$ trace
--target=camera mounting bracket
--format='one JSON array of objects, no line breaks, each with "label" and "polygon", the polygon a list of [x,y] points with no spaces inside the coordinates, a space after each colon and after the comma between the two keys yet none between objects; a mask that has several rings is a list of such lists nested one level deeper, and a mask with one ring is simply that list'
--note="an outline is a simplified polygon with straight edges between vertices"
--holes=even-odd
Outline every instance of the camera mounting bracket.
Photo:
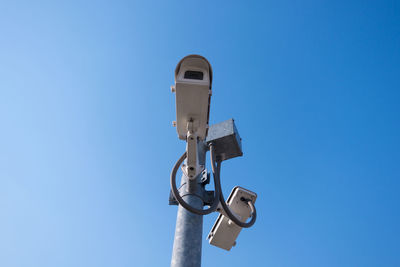
[{"label": "camera mounting bracket", "polygon": [[182,169],[185,174],[190,180],[194,180],[200,172],[204,171],[203,170],[199,164],[198,159],[198,155],[197,147],[198,137],[196,133],[194,128],[194,124],[192,119],[190,119],[187,124],[187,140],[186,148],[187,158],[186,163],[182,168]]}]

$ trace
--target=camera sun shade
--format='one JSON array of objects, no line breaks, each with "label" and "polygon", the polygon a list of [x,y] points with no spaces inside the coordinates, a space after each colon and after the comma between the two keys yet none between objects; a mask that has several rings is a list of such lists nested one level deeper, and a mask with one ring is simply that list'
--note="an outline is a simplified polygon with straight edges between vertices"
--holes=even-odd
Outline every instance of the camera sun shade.
[{"label": "camera sun shade", "polygon": [[207,144],[213,143],[215,149],[215,153],[217,160],[218,158],[222,161],[243,155],[241,143],[241,139],[237,130],[234,123],[234,119],[230,119],[220,123],[210,126],[208,133],[207,139],[206,140]]}]

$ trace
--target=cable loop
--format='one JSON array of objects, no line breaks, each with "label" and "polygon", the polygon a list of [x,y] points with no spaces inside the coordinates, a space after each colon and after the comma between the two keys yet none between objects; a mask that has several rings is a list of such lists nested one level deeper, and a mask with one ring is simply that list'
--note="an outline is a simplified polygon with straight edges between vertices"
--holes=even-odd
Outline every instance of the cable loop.
[{"label": "cable loop", "polygon": [[180,165],[181,165],[187,156],[186,151],[175,164],[171,173],[171,180],[170,180],[172,192],[174,196],[178,203],[186,209],[193,213],[200,215],[205,215],[209,214],[217,209],[219,203],[221,203],[222,207],[226,213],[227,217],[237,225],[241,227],[246,228],[251,227],[255,223],[257,216],[256,208],[253,203],[250,199],[245,199],[251,210],[251,220],[248,222],[243,222],[239,219],[235,215],[226,204],[221,187],[220,175],[221,167],[221,161],[215,158],[214,145],[211,143],[209,144],[210,150],[211,165],[213,174],[214,182],[215,187],[214,200],[212,204],[209,209],[203,210],[197,209],[186,203],[180,195],[176,185],[176,174]]},{"label": "cable loop", "polygon": [[[214,200],[210,208],[204,210],[202,209],[198,209],[193,207],[184,201],[185,200],[181,197],[176,185],[176,174],[180,165],[182,164],[186,157],[186,151],[178,160],[175,164],[171,173],[170,181],[171,187],[172,192],[174,196],[178,203],[186,209],[193,213],[200,215],[205,215],[209,214],[213,212],[217,209],[219,202],[220,187],[216,187],[215,190]],[[214,183],[216,182],[215,179],[215,175],[214,178]]]}]

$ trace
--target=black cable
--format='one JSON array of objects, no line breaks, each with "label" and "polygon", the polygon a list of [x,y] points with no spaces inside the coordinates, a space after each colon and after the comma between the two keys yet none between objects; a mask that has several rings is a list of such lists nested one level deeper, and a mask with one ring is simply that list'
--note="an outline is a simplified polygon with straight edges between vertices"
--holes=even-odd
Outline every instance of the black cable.
[{"label": "black cable", "polygon": [[251,218],[251,220],[247,223],[240,220],[232,213],[230,209],[227,205],[225,201],[221,187],[220,177],[221,161],[217,160],[217,166],[215,166],[214,151],[213,145],[211,143],[210,148],[210,154],[212,168],[215,184],[216,190],[219,186],[220,196],[220,202],[224,210],[227,215],[227,217],[237,225],[244,228],[248,228],[250,227],[255,223],[257,215],[256,209],[254,205],[251,200],[245,200],[250,207],[252,213]]},{"label": "black cable", "polygon": [[176,175],[179,167],[183,162],[187,156],[185,152],[179,159],[175,164],[171,173],[170,181],[171,187],[172,192],[174,196],[178,203],[186,209],[193,213],[200,215],[205,215],[209,214],[213,212],[217,209],[219,202],[220,191],[221,187],[217,187],[217,183],[215,174],[214,177],[215,190],[214,199],[212,204],[209,208],[204,210],[195,208],[185,202],[182,197],[181,197],[176,185]]},{"label": "black cable", "polygon": [[245,200],[250,207],[252,215],[251,216],[251,220],[247,223],[240,220],[232,213],[230,209],[227,205],[225,201],[221,187],[220,175],[221,163],[218,159],[217,162],[217,167],[215,164],[216,160],[214,158],[214,149],[212,143],[210,146],[210,155],[215,188],[214,199],[212,204],[209,209],[204,210],[195,208],[185,202],[182,197],[181,197],[176,185],[176,174],[180,165],[182,164],[186,157],[186,152],[181,156],[175,164],[171,173],[171,180],[170,180],[172,192],[174,196],[178,203],[186,209],[193,213],[200,215],[205,215],[209,214],[217,209],[219,203],[221,203],[222,207],[226,213],[227,217],[237,225],[244,228],[249,228],[255,223],[257,215],[256,208],[250,199]]}]

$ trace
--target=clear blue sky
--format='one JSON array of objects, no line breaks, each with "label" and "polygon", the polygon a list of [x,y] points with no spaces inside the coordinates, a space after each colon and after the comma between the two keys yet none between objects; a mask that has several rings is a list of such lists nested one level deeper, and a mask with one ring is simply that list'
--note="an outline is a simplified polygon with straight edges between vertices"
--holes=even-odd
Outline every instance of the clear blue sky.
[{"label": "clear blue sky", "polygon": [[242,231],[236,246],[230,253],[211,246],[205,239],[217,215],[209,215],[204,220],[203,266],[344,267],[400,267],[399,241],[400,209],[400,2],[393,1],[282,1],[1,1],[0,9],[0,267],[169,266],[172,248],[177,207],[168,205],[170,169],[185,147],[170,124],[175,118],[175,103],[169,87],[174,81],[174,67],[183,56],[194,53],[207,57],[214,68],[213,94],[210,121],[214,123],[234,117],[243,140],[244,156],[223,164],[222,181],[226,196],[236,184],[257,191],[259,219],[253,228]]}]

